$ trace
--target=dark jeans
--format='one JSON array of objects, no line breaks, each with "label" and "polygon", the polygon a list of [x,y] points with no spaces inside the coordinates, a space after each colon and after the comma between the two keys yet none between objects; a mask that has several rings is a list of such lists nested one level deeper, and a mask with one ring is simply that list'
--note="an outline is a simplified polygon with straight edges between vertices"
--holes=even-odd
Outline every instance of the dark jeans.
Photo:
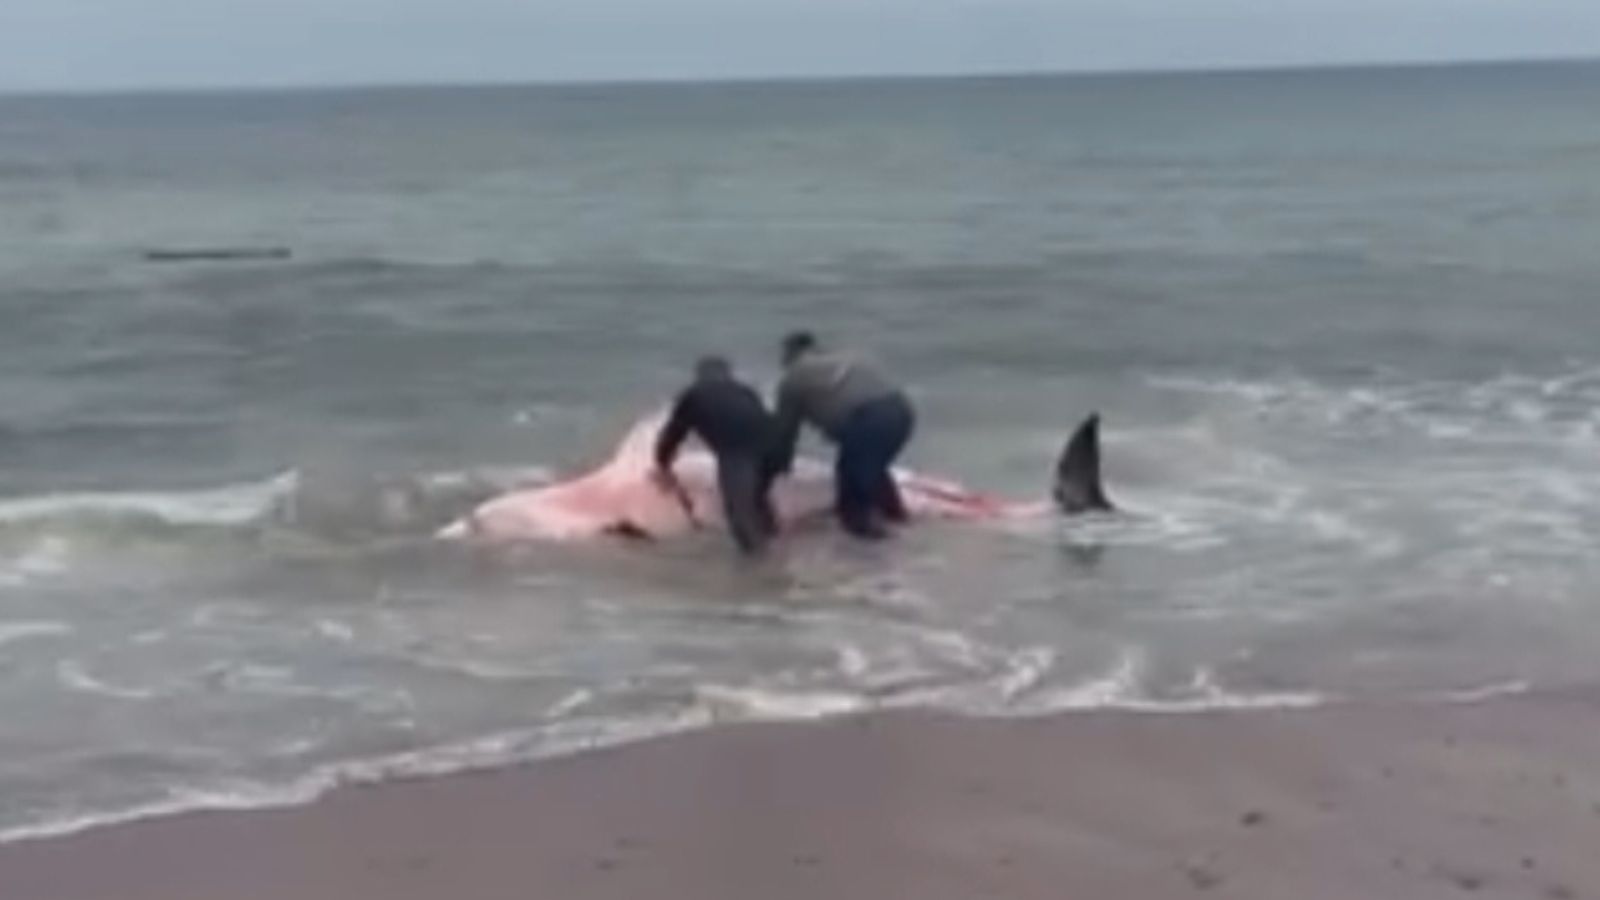
[{"label": "dark jeans", "polygon": [[880,532],[874,516],[893,522],[905,522],[907,513],[890,468],[913,435],[915,418],[909,401],[900,394],[865,403],[852,413],[836,436],[838,455],[836,462],[836,511],[843,526],[854,535],[873,536]]},{"label": "dark jeans", "polygon": [[724,506],[724,513],[730,532],[741,551],[748,555],[760,554],[770,538],[777,533],[776,517],[770,503],[770,488],[773,481],[767,461],[753,454],[724,454],[718,457],[718,483]]}]

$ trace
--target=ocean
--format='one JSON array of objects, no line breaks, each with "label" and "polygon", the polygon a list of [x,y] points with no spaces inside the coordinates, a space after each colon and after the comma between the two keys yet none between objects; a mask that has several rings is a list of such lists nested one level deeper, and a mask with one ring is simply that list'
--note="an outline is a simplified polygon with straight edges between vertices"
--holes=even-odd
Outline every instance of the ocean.
[{"label": "ocean", "polygon": [[[1119,706],[1159,713],[1410,696],[1454,701],[1600,678],[1600,297],[1600,64],[1172,75],[0,98],[0,836],[13,838],[168,810],[297,802],[339,782],[507,763],[716,723],[920,706],[976,715],[1032,715]],[[604,459],[630,423],[666,402],[701,352],[726,352],[755,381],[772,383],[779,337],[797,326],[878,356],[905,380],[921,411],[911,465],[1017,499],[1044,499],[1055,455],[1075,422],[1098,410],[1115,516],[986,527],[926,523],[887,545],[863,547],[825,531],[796,537],[764,565],[740,566],[719,534],[654,546],[535,547],[510,563],[434,546],[423,536],[302,529],[276,512],[309,471],[396,478],[480,471],[575,472]],[[156,261],[148,253],[199,248],[285,249],[283,258]]]}]

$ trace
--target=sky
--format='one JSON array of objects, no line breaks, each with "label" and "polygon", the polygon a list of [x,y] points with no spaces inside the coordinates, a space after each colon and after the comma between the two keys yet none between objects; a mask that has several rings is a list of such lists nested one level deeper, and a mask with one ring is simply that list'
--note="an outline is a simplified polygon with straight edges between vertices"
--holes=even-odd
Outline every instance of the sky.
[{"label": "sky", "polygon": [[613,80],[695,79],[1169,69],[1600,56],[1600,0],[0,0],[0,91]]}]

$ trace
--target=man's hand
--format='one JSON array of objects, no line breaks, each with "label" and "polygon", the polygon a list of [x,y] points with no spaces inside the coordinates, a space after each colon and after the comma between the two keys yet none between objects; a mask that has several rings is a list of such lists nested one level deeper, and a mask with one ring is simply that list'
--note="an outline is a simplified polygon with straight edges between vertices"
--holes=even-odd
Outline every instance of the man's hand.
[{"label": "man's hand", "polygon": [[665,467],[656,467],[651,474],[651,480],[662,491],[676,495],[681,494],[682,489],[676,476],[672,469]]},{"label": "man's hand", "polygon": [[695,528],[701,527],[701,523],[696,516],[692,500],[682,486],[672,469],[665,467],[658,467],[653,469],[650,477],[652,482],[664,493],[674,498],[682,507],[686,516]]}]

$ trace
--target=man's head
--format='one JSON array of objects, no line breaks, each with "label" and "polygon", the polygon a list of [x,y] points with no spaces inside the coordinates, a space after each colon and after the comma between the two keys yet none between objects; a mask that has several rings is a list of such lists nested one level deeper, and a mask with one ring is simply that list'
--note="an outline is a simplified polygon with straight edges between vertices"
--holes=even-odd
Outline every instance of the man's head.
[{"label": "man's head", "polygon": [[784,365],[790,365],[806,353],[816,348],[818,344],[816,337],[809,331],[796,331],[788,334],[782,342],[782,361]]},{"label": "man's head", "polygon": [[732,377],[732,366],[726,358],[715,355],[706,355],[697,360],[695,367],[696,380],[705,381],[723,380]]}]

